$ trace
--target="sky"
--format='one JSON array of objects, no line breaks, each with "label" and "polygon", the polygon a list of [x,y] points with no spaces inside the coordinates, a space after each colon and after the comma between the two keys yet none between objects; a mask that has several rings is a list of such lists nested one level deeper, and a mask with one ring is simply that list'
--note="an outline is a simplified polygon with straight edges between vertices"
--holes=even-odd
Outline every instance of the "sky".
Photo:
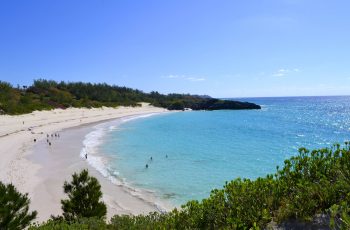
[{"label": "sky", "polygon": [[42,78],[59,81],[80,81],[97,83],[101,82],[140,89],[146,92],[155,91],[163,93],[186,93],[208,95],[215,97],[311,96],[316,95],[350,95],[350,1],[346,0],[175,0],[142,1],[132,0],[31,0],[0,0],[0,80],[9,82],[14,85],[29,85],[36,79]]}]

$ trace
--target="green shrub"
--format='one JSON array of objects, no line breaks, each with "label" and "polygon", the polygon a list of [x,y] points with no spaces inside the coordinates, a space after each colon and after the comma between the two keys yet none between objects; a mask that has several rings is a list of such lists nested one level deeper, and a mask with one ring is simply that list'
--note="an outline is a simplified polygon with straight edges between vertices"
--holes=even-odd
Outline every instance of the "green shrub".
[{"label": "green shrub", "polygon": [[80,174],[74,173],[72,176],[72,182],[64,182],[64,192],[68,195],[68,199],[64,200],[61,200],[63,215],[66,220],[73,220],[80,219],[84,217],[96,217],[101,218],[105,217],[106,213],[106,205],[100,200],[102,197],[101,187],[97,179],[88,175],[88,170],[83,170]]},{"label": "green shrub", "polygon": [[103,230],[107,229],[107,225],[105,221],[100,219],[101,218],[95,218],[91,217],[93,218],[83,218],[72,221],[60,220],[49,220],[41,224],[36,224],[29,227],[29,230]]},{"label": "green shrub", "polygon": [[19,193],[15,187],[11,184],[5,185],[0,182],[0,229],[23,229],[30,224],[30,222],[36,218],[37,211],[29,212],[29,205],[30,201],[27,194],[23,194]]}]

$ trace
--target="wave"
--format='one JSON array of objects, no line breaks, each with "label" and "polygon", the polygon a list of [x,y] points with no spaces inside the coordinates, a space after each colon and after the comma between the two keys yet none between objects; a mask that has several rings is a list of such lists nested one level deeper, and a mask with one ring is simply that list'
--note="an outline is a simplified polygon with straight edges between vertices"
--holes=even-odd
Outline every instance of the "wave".
[{"label": "wave", "polygon": [[155,115],[159,115],[161,113],[147,113],[149,114],[145,114],[134,116],[130,116],[122,118],[121,117],[121,122],[126,122],[137,119],[150,117]]},{"label": "wave", "polygon": [[162,212],[166,212],[165,206],[148,197],[155,197],[155,192],[150,190],[136,188],[128,184],[125,179],[119,176],[119,172],[113,169],[109,165],[107,156],[103,155],[99,152],[99,146],[103,144],[104,138],[108,132],[112,131],[117,129],[119,124],[137,119],[150,117],[161,113],[151,113],[134,116],[130,116],[122,118],[117,119],[113,121],[108,122],[99,124],[93,127],[93,131],[92,131],[86,135],[83,141],[83,147],[80,152],[80,157],[86,160],[88,164],[94,168],[106,178],[114,184],[122,187],[124,191],[150,205],[154,206],[158,211]]}]

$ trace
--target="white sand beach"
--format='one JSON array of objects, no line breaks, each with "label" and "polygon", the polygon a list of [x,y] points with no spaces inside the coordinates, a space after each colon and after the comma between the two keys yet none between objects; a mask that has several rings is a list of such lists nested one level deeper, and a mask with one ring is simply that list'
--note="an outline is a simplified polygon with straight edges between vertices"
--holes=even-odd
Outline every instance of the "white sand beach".
[{"label": "white sand beach", "polygon": [[[69,108],[64,110],[58,109],[47,111],[36,111],[30,114],[14,116],[0,115],[0,182],[14,184],[21,193],[28,193],[31,200],[30,208],[38,211],[37,221],[41,222],[48,219],[51,214],[56,215],[61,213],[60,199],[65,198],[62,187],[65,180],[70,180],[73,172],[78,172],[82,169],[88,168],[90,173],[100,181],[104,195],[103,199],[108,209],[108,218],[116,214],[139,214],[158,210],[151,198],[145,200],[124,187],[113,184],[93,168],[89,166],[85,160],[79,156],[81,150],[84,137],[91,130],[94,123],[130,116],[153,113],[160,113],[168,111],[143,103],[141,107],[98,108],[88,109]],[[60,138],[53,138],[51,147],[47,145],[46,136],[60,132]]]}]

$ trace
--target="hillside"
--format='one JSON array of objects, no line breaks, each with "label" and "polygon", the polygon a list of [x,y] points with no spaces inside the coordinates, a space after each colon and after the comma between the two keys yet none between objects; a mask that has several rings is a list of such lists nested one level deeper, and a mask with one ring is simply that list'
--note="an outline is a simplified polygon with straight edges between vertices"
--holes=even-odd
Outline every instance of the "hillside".
[{"label": "hillside", "polygon": [[138,102],[148,102],[155,106],[166,108],[170,110],[181,110],[188,108],[195,110],[244,109],[260,109],[260,106],[253,103],[215,99],[207,96],[203,96],[186,94],[170,94],[166,95],[156,92],[146,93],[142,91],[125,87],[113,86],[104,83],[96,84],[77,82],[58,82],[40,79],[35,81],[31,86],[15,87],[6,82],[0,82],[0,114],[18,114],[29,113],[35,110],[40,110],[57,108],[80,107],[98,107],[105,106],[109,107],[124,106],[138,106]]}]

